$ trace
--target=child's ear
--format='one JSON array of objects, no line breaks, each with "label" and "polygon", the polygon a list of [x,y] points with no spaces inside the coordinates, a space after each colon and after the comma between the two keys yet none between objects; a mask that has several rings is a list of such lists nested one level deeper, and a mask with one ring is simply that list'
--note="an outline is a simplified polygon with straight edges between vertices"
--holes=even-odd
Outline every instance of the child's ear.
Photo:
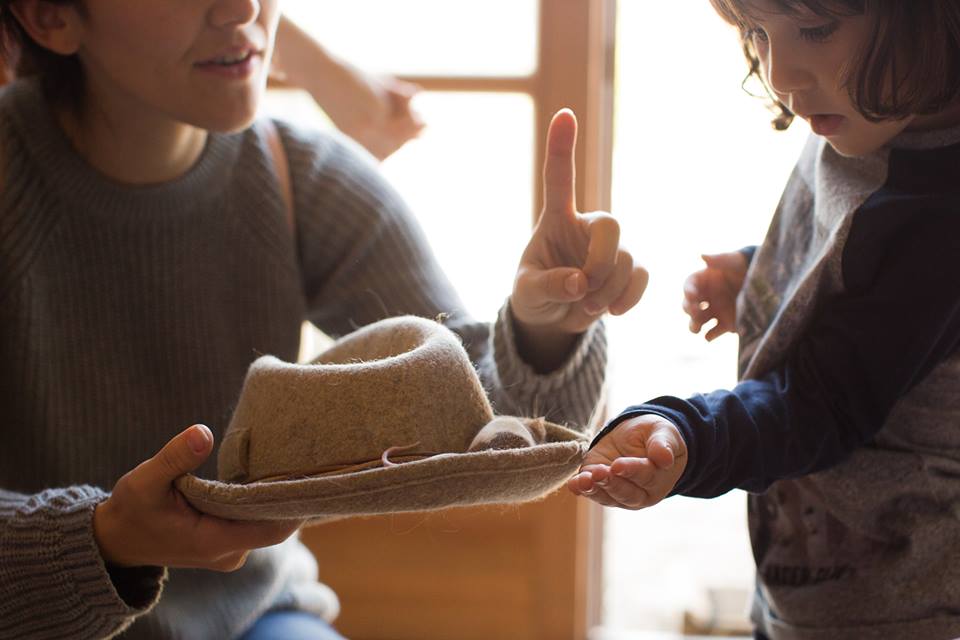
[{"label": "child's ear", "polygon": [[15,0],[10,6],[11,11],[28,35],[39,45],[55,53],[66,56],[76,54],[80,47],[82,19],[75,5],[58,3],[46,0]]}]

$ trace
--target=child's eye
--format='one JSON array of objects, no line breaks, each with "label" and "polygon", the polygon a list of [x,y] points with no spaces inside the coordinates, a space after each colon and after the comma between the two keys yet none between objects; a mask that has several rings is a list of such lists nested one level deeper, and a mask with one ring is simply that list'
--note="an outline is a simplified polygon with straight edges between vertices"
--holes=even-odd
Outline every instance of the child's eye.
[{"label": "child's eye", "polygon": [[800,37],[805,40],[813,42],[825,42],[830,36],[836,32],[840,25],[840,21],[836,21],[817,27],[800,29]]}]

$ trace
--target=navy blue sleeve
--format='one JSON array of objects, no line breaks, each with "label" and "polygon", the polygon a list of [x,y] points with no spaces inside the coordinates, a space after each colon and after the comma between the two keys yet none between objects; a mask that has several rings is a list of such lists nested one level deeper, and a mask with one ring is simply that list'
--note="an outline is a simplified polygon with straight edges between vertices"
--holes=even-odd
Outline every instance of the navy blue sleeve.
[{"label": "navy blue sleeve", "polygon": [[758,248],[755,244],[741,248],[739,251],[745,258],[748,266],[752,263],[755,253]]},{"label": "navy blue sleeve", "polygon": [[805,333],[782,364],[759,379],[746,380],[731,389],[686,398],[662,397],[628,409],[609,423],[593,443],[628,418],[644,414],[657,414],[677,424],[689,448],[687,469],[673,492],[698,497],[714,497],[736,487],[760,493],[778,479],[801,476],[833,466],[876,435],[896,402],[960,344],[960,269],[956,268],[960,250],[960,209],[955,198],[947,201],[907,199],[890,196],[875,199],[856,214],[842,258],[845,294],[822,301]]}]

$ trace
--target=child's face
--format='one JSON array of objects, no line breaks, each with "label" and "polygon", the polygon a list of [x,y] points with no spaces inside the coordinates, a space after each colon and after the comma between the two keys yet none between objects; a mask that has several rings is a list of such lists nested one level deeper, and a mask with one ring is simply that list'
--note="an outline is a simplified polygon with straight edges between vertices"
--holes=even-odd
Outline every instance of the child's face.
[{"label": "child's face", "polygon": [[215,131],[228,131],[243,128],[252,121],[263,93],[279,15],[278,0],[99,0],[85,3],[85,14],[79,22],[79,55],[84,67],[89,97],[96,103],[107,100],[144,113],[160,114],[172,120]]},{"label": "child's face", "polygon": [[770,0],[751,0],[750,4],[756,23],[751,25],[751,35],[767,82],[777,98],[795,114],[809,122],[814,132],[825,137],[836,151],[845,156],[862,156],[877,150],[909,125],[912,118],[895,121],[870,122],[857,111],[844,84],[850,73],[849,65],[857,56],[870,28],[869,18],[863,15],[834,18],[824,18],[806,10],[796,14],[785,14]]}]

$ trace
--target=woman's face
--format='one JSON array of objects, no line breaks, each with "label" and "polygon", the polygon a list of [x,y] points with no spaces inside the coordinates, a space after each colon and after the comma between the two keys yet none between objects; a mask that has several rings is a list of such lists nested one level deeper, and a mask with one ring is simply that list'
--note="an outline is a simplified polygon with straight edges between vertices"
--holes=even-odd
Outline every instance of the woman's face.
[{"label": "woman's face", "polygon": [[86,74],[88,109],[105,101],[130,109],[131,113],[160,114],[176,121],[213,131],[230,131],[242,129],[253,121],[264,90],[279,16],[278,0],[87,0],[78,22],[78,53]]}]

